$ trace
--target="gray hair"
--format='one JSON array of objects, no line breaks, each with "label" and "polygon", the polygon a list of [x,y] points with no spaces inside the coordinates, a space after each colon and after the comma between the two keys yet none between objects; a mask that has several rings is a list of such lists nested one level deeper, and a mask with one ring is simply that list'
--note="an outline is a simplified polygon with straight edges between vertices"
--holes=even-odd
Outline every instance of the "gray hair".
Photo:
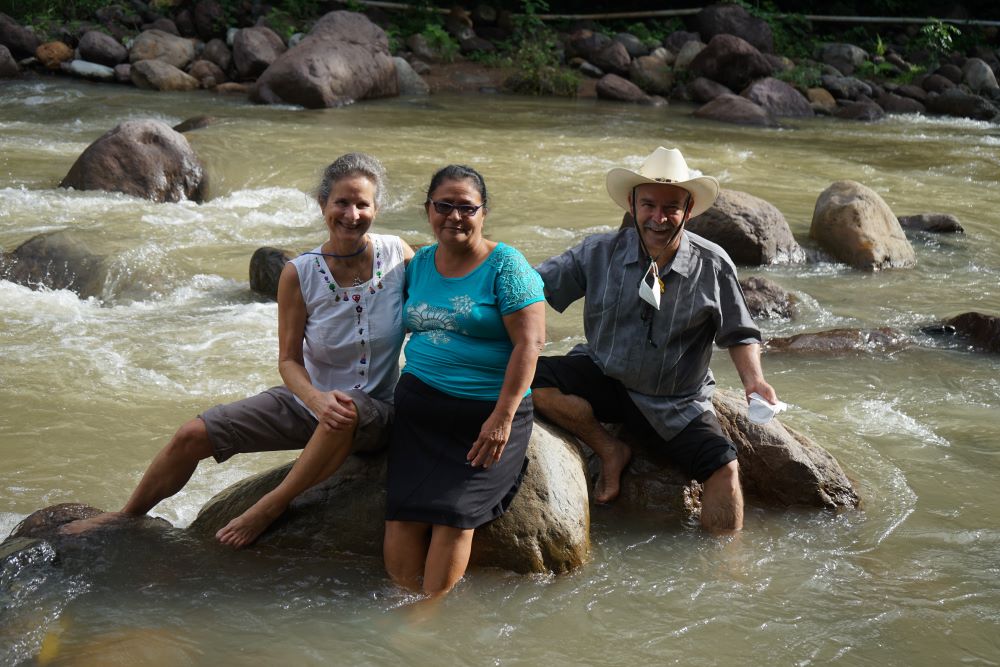
[{"label": "gray hair", "polygon": [[362,176],[370,180],[375,187],[375,205],[381,209],[385,201],[386,177],[384,168],[378,159],[365,153],[353,152],[340,156],[326,168],[317,191],[317,198],[321,207],[325,206],[329,197],[333,184],[345,178],[356,176]]}]

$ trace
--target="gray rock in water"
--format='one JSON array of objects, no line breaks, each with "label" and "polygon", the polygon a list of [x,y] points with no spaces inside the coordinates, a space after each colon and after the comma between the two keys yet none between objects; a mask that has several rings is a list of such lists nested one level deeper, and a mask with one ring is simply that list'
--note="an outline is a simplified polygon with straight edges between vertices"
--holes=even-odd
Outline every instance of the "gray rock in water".
[{"label": "gray rock in water", "polygon": [[216,122],[216,117],[205,115],[200,115],[186,119],[172,128],[175,132],[182,133],[190,132],[210,126]]},{"label": "gray rock in water", "polygon": [[12,252],[0,256],[0,276],[9,281],[35,289],[44,288],[56,290],[64,289],[71,290],[83,298],[101,296],[107,274],[107,265],[104,257],[96,254],[72,231],[59,231],[36,235],[20,245]]},{"label": "gray rock in water", "polygon": [[137,87],[148,90],[171,91],[181,91],[197,89],[199,85],[198,80],[170,64],[159,60],[151,59],[133,63],[130,72],[131,80]]},{"label": "gray rock in water", "polygon": [[202,201],[207,183],[203,166],[185,137],[159,120],[129,120],[117,126],[91,144],[76,161],[60,184],[60,187],[70,187],[80,190],[100,190],[119,192],[160,202],[176,202],[184,199]]},{"label": "gray rock in water", "polygon": [[686,226],[690,231],[720,245],[737,264],[760,265],[802,262],[805,256],[792,234],[789,226],[782,213],[769,202],[744,192],[722,189],[713,206],[704,213],[691,219]]},{"label": "gray rock in water", "polygon": [[914,343],[908,335],[888,327],[870,330],[854,329],[837,329],[769,339],[764,343],[764,351],[769,352],[778,352],[822,356],[835,356],[860,353],[875,354],[892,353],[909,347]]},{"label": "gray rock in water", "polygon": [[[508,512],[490,525],[477,530],[473,545],[472,562],[482,566],[498,567],[524,573],[565,572],[574,569],[584,562],[589,552],[589,505],[582,461],[575,447],[555,437],[547,427],[536,422],[528,449],[529,462],[524,481]],[[292,548],[316,550],[345,551],[374,556],[381,554],[385,506],[385,452],[369,456],[351,456],[330,479],[305,492],[295,499],[284,516],[263,534],[256,543],[260,548]],[[188,530],[206,537],[210,536],[279,483],[292,465],[288,464],[237,483],[222,492],[204,506]]]},{"label": "gray rock in water", "polygon": [[398,85],[395,70],[384,31],[361,14],[344,11],[334,11],[323,16],[299,45],[281,55],[258,79],[252,98],[255,102],[296,104],[309,108],[333,107],[351,103],[357,100],[398,95]]},{"label": "gray rock in water", "polygon": [[945,321],[945,325],[953,327],[958,334],[969,339],[974,346],[985,351],[993,353],[1000,353],[1000,317],[977,312],[968,312]]},{"label": "gray rock in water", "polygon": [[856,268],[873,271],[885,268],[897,268],[913,266],[916,262],[915,254],[892,210],[877,193],[863,185],[853,181],[837,181],[821,193],[815,206],[809,235],[836,258]]},{"label": "gray rock in water", "polygon": [[784,318],[791,319],[795,316],[797,298],[772,280],[757,276],[753,276],[739,281],[751,314],[756,319]]},{"label": "gray rock in water", "polygon": [[396,70],[398,88],[400,96],[424,96],[429,95],[430,90],[428,84],[423,79],[405,59],[400,57],[394,57],[393,60]]},{"label": "gray rock in water", "polygon": [[885,111],[877,104],[873,101],[869,100],[860,100],[862,101],[849,102],[841,106],[834,110],[832,115],[840,119],[870,122],[881,120],[885,115]]},{"label": "gray rock in water", "polygon": [[980,120],[993,121],[1000,113],[1000,109],[984,97],[967,93],[958,88],[952,88],[938,94],[929,94],[926,103],[927,110],[933,113],[959,117],[965,117]]},{"label": "gray rock in water", "polygon": [[899,216],[898,221],[903,229],[908,230],[920,231],[938,233],[964,233],[964,229],[957,218],[953,215],[945,213],[926,213],[907,216]]},{"label": "gray rock in water", "polygon": [[249,268],[249,281],[251,290],[273,300],[277,299],[278,286],[281,273],[286,263],[296,255],[289,251],[277,248],[265,246],[257,249],[251,257]]},{"label": "gray rock in water", "polygon": [[115,71],[113,68],[101,64],[79,60],[74,60],[62,63],[60,68],[67,73],[76,76],[83,78],[100,81],[112,81],[116,80]]},{"label": "gray rock in water", "polygon": [[698,118],[742,125],[748,125],[766,127],[779,127],[779,123],[776,118],[765,109],[744,97],[732,94],[723,94],[716,97],[695,111],[693,115]]},{"label": "gray rock in water", "polygon": [[651,101],[649,96],[635,84],[615,74],[606,74],[596,83],[596,94],[599,99],[604,99],[634,103],[647,104]]}]

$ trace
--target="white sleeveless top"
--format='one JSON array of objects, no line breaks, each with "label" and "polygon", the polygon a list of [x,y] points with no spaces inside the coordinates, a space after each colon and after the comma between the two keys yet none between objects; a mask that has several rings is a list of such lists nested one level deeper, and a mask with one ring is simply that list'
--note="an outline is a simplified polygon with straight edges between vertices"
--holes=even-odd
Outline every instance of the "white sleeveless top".
[{"label": "white sleeveless top", "polygon": [[[402,239],[391,235],[368,234],[374,249],[372,280],[357,286],[342,286],[336,284],[322,255],[305,253],[291,260],[296,268],[307,313],[303,345],[305,367],[314,386],[322,391],[359,389],[380,400],[391,403],[395,386],[399,376],[399,358],[404,335],[402,315],[404,272]],[[310,252],[321,253],[322,246]]]}]

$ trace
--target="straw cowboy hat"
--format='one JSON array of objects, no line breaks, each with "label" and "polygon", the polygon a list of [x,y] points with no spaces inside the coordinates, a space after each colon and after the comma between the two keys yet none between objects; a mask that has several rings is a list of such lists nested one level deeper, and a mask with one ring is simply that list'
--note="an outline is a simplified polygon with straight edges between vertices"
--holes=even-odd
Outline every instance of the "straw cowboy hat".
[{"label": "straw cowboy hat", "polygon": [[670,184],[688,191],[692,197],[694,203],[689,217],[696,216],[711,208],[719,193],[719,184],[715,178],[708,176],[691,178],[686,162],[679,149],[669,149],[659,147],[645,159],[637,172],[622,168],[614,168],[607,173],[606,180],[607,191],[614,202],[627,211],[631,212],[628,201],[634,187],[649,183]]}]

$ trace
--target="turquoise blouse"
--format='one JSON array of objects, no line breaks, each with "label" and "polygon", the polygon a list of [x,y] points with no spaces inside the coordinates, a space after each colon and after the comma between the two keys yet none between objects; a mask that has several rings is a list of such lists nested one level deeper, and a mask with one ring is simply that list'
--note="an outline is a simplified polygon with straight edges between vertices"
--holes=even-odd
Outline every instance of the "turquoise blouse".
[{"label": "turquoise blouse", "polygon": [[504,326],[502,317],[544,299],[542,280],[518,250],[499,242],[486,260],[469,274],[458,278],[446,278],[437,271],[435,263],[437,244],[419,249],[406,268],[407,295],[404,305],[403,320],[411,335],[405,349],[405,365],[402,372],[412,374],[430,386],[449,395],[479,400],[498,400],[513,345]]}]

